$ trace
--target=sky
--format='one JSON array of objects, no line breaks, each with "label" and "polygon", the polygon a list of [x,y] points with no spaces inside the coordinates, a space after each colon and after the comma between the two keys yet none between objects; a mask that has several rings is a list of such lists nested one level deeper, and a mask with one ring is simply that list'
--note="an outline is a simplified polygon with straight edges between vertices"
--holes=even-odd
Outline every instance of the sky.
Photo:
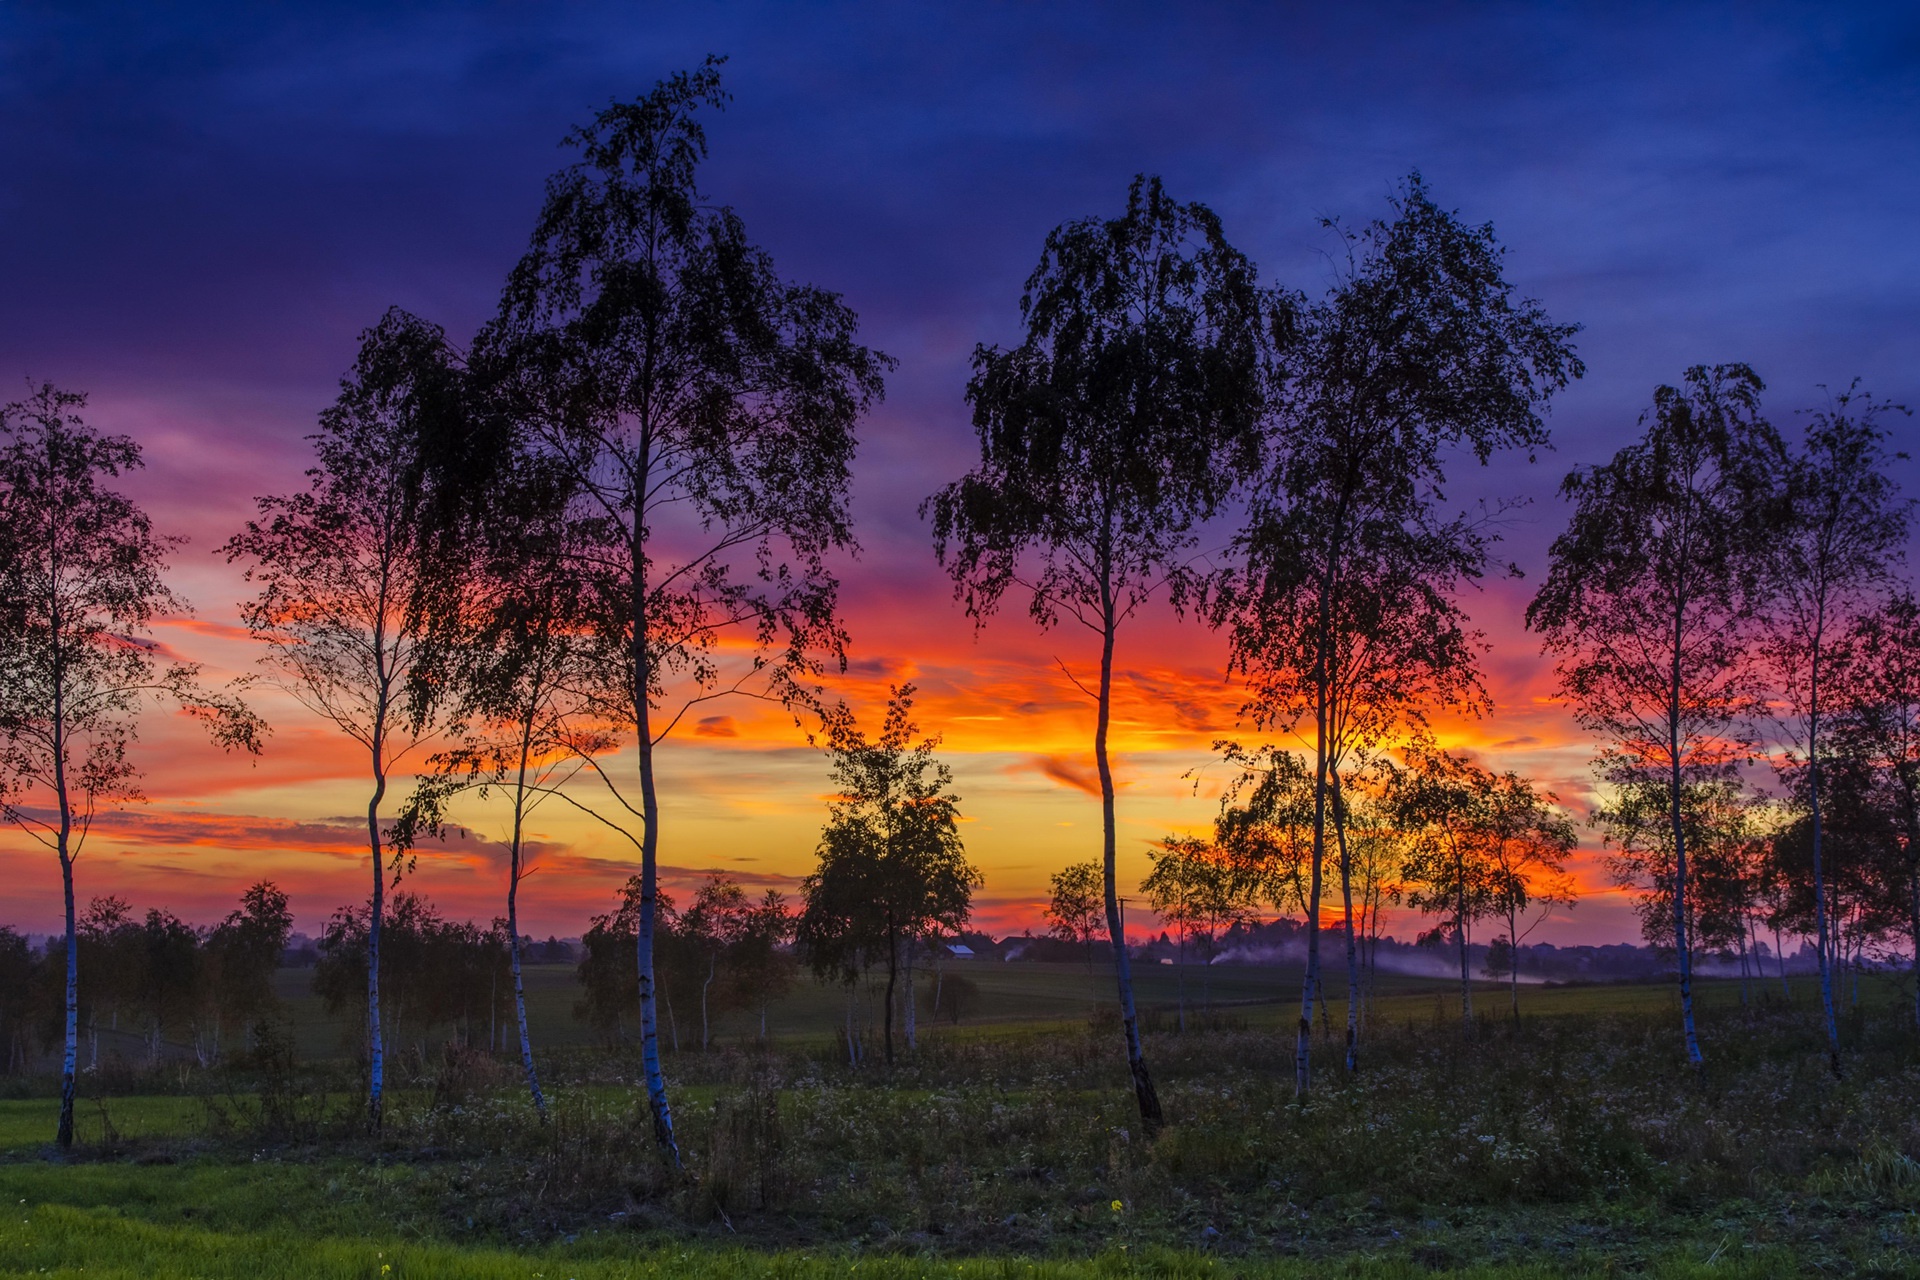
[{"label": "sky", "polygon": [[[1695,364],[1746,360],[1769,382],[1768,413],[1783,426],[1856,377],[1878,397],[1920,404],[1920,13],[1895,5],[594,4],[113,6],[3,2],[0,15],[0,400],[43,380],[90,394],[89,419],[142,442],[148,465],[125,485],[180,546],[171,577],[197,611],[160,627],[160,639],[219,679],[251,670],[259,654],[236,625],[246,583],[216,552],[263,496],[300,487],[312,430],[367,326],[397,304],[465,339],[491,314],[573,125],[712,53],[724,53],[731,107],[711,120],[703,188],[738,212],[787,277],[841,292],[897,368],[862,430],[853,501],[861,555],[838,565],[854,648],[830,691],[876,719],[889,683],[911,679],[957,779],[970,855],[987,874],[977,916],[990,929],[1037,927],[1049,873],[1100,851],[1089,705],[1070,680],[1098,659],[1085,634],[1037,631],[1016,605],[977,631],[952,601],[916,507],[976,456],[963,391],[974,344],[1017,341],[1019,291],[1051,226],[1119,209],[1135,173],[1161,174],[1176,197],[1208,203],[1267,280],[1318,294],[1334,279],[1327,217],[1362,223],[1417,169],[1440,203],[1497,229],[1515,285],[1580,333],[1588,374],[1552,405],[1553,452],[1456,469],[1449,496],[1524,498],[1501,551],[1528,575],[1468,593],[1467,608],[1488,639],[1489,717],[1441,724],[1443,741],[1539,779],[1584,814],[1595,747],[1555,701],[1552,670],[1519,620],[1565,512],[1553,494],[1569,467],[1602,461],[1632,436],[1653,388]],[[103,892],[209,923],[261,876],[288,888],[302,930],[365,893],[366,762],[282,692],[260,690],[274,734],[258,762],[220,756],[177,718],[149,717],[139,753],[148,801],[103,821],[77,868],[82,899]],[[662,861],[681,895],[708,869],[790,891],[809,867],[829,787],[826,762],[790,719],[746,704],[663,750]],[[1220,638],[1170,616],[1149,616],[1121,636],[1116,734],[1122,881],[1138,882],[1154,839],[1208,825],[1226,776],[1209,743],[1241,736]],[[520,898],[529,932],[576,935],[636,865],[622,837],[554,806],[535,822],[540,866]],[[499,813],[474,806],[458,838],[424,851],[408,885],[462,918],[498,915],[504,880]],[[0,921],[40,932],[57,926],[61,885],[50,853],[0,834]],[[1534,936],[1562,943],[1628,941],[1635,926],[1588,830],[1576,866],[1586,897]]]}]

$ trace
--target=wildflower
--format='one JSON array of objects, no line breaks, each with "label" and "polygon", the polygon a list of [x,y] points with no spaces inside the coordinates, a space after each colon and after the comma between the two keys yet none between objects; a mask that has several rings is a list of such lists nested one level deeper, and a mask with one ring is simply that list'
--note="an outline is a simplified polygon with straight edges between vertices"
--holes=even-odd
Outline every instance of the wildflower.
[{"label": "wildflower", "polygon": [[1117,1214],[1123,1212],[1123,1203],[1120,1199],[1116,1199],[1111,1202],[1111,1211]]}]

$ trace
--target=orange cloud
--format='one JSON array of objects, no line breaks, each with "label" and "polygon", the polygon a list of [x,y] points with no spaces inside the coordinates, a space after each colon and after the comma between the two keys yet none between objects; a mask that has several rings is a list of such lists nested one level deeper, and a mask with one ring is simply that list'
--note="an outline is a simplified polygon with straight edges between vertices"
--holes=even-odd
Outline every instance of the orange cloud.
[{"label": "orange cloud", "polygon": [[1009,767],[1008,772],[1017,773],[1035,771],[1061,784],[1095,797],[1102,795],[1097,775],[1091,763],[1083,763],[1061,755],[1043,754],[1027,757],[1023,762]]}]

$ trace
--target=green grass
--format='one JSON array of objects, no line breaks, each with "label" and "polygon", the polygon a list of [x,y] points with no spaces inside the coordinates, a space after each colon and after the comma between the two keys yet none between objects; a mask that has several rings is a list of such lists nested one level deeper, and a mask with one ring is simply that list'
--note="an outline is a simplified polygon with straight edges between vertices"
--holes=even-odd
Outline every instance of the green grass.
[{"label": "green grass", "polygon": [[[1222,1253],[1121,1238],[1086,1254],[941,1257],[926,1253],[852,1252],[837,1246],[743,1248],[707,1232],[676,1241],[612,1231],[586,1231],[563,1243],[516,1248],[448,1240],[408,1213],[415,1174],[405,1165],[358,1174],[348,1161],[231,1163],[203,1160],[170,1167],[128,1165],[0,1166],[0,1275],[191,1277],[201,1280],[470,1277],[595,1278],[762,1276],[807,1280],[813,1277],[1003,1277],[1068,1280],[1084,1277],[1354,1277],[1359,1278],[1612,1276],[1624,1269],[1661,1277],[1767,1277],[1803,1274],[1809,1260],[1857,1274],[1913,1275],[1910,1250],[1920,1239],[1819,1254],[1746,1235],[1749,1224],[1709,1222],[1689,1233],[1627,1213],[1599,1223],[1552,1215],[1439,1223],[1402,1242],[1343,1252],[1307,1242],[1286,1253]],[[1528,1231],[1561,1239],[1548,1257],[1512,1247]]]},{"label": "green grass", "polygon": [[[0,1276],[59,1276],[97,1280],[193,1278],[197,1280],[364,1280],[618,1280],[768,1277],[783,1280],[923,1280],[1120,1280],[1131,1276],[1197,1280],[1236,1276],[1291,1280],[1335,1276],[1364,1280],[1411,1280],[1439,1276],[1516,1280],[1572,1275],[1612,1276],[1618,1269],[1605,1257],[1582,1258],[1563,1265],[1519,1263],[1435,1267],[1414,1257],[1351,1257],[1336,1264],[1304,1259],[1220,1259],[1194,1253],[1150,1248],[1132,1252],[1118,1249],[1085,1259],[996,1259],[861,1258],[803,1253],[676,1247],[644,1250],[618,1258],[595,1258],[566,1250],[532,1253],[386,1240],[315,1239],[287,1232],[236,1234],[189,1227],[166,1227],[60,1206],[25,1208],[21,1220],[0,1223]],[[1796,1259],[1785,1249],[1735,1247],[1697,1256],[1682,1252],[1650,1259],[1643,1273],[1659,1278],[1737,1280],[1800,1274]]]},{"label": "green grass", "polygon": [[[121,1141],[181,1136],[196,1131],[206,1115],[204,1105],[194,1097],[174,1095],[148,1095],[105,1099],[83,1097],[75,1106],[76,1141],[87,1146],[101,1146],[117,1133]],[[58,1119],[58,1098],[0,1099],[0,1152],[29,1150],[50,1142]]]},{"label": "green grass", "polygon": [[[958,1027],[922,1017],[922,1026],[933,1032],[1002,1029],[1020,1024],[1081,1020],[1113,999],[1113,981],[1107,965],[978,961],[950,961],[948,971],[968,978],[979,989],[979,1005]],[[1136,995],[1141,1006],[1170,1026],[1183,972],[1190,1015],[1200,1010],[1204,990],[1218,1011],[1230,1010],[1253,1023],[1279,1025],[1296,1017],[1301,977],[1298,965],[1142,966],[1136,969]],[[571,965],[543,964],[525,967],[530,1032],[537,1046],[551,1050],[592,1046],[593,1032],[572,1014],[580,993]],[[276,974],[276,987],[295,1028],[299,1053],[310,1058],[339,1055],[359,1032],[350,1019],[329,1015],[309,989],[312,970],[285,969]],[[769,1033],[780,1039],[828,1040],[836,1036],[846,1014],[843,989],[804,979],[769,1009]],[[1664,986],[1633,985],[1583,988],[1522,987],[1521,999],[1529,1012],[1623,1010],[1653,1007],[1674,997]],[[1431,1017],[1436,997],[1452,1012],[1459,1006],[1457,980],[1381,973],[1375,991],[1391,1016]],[[721,1041],[742,1042],[758,1036],[758,1013],[734,1009],[713,1018],[714,1036]],[[675,1010],[682,1052],[696,1050],[699,1032],[697,1011]],[[1507,990],[1496,982],[1475,982],[1476,1003],[1496,1012],[1506,1009]],[[1345,974],[1329,971],[1325,978],[1327,998],[1337,1005],[1345,1000]],[[1708,999],[1737,999],[1737,983],[1707,983]],[[663,1013],[662,1037],[671,1052],[672,1031]],[[932,981],[924,969],[919,976],[923,987]],[[128,1038],[127,1052],[138,1047]]]},{"label": "green grass", "polygon": [[[1107,978],[1074,966],[978,965],[984,1016],[961,1026],[926,1027],[919,1054],[895,1067],[850,1068],[831,1035],[844,1010],[837,992],[799,992],[771,1049],[735,1023],[712,1052],[668,1057],[687,1172],[675,1175],[656,1157],[631,1055],[560,1046],[545,1056],[554,1120],[537,1125],[510,1060],[471,1062],[456,1080],[408,1082],[391,1092],[385,1133],[366,1137],[342,1065],[312,1067],[299,1084],[312,1104],[297,1131],[261,1129],[249,1116],[248,1079],[170,1067],[148,1077],[163,1093],[84,1100],[75,1158],[51,1159],[52,1097],[0,1101],[0,1201],[25,1221],[0,1214],[0,1275],[315,1276],[485,1276],[1216,1275],[1920,1275],[1920,1042],[1893,984],[1868,984],[1868,1009],[1848,1012],[1846,1078],[1828,1075],[1810,990],[1743,1012],[1737,983],[1702,984],[1703,1075],[1683,1066],[1673,993],[1662,986],[1525,988],[1522,1024],[1508,1022],[1503,989],[1480,987],[1476,1027],[1464,1035],[1453,984],[1408,978],[1381,991],[1354,1078],[1338,1071],[1341,991],[1330,991],[1333,1026],[1316,1030],[1317,1090],[1304,1108],[1292,1099],[1289,972],[1283,969],[1214,973],[1217,1010],[1175,1035],[1162,1007],[1147,1045],[1170,1123],[1155,1136],[1140,1132],[1112,1026],[1095,1012]],[[569,990],[545,986],[548,1015]]]},{"label": "green grass", "polygon": [[[828,1254],[677,1247],[640,1250],[619,1258],[592,1257],[574,1249],[530,1253],[386,1240],[317,1240],[286,1232],[235,1234],[188,1227],[166,1227],[57,1206],[26,1209],[24,1219],[0,1225],[0,1275],[217,1280],[256,1280],[263,1275],[290,1280],[560,1280],[648,1280],[652,1278],[767,1277],[782,1280],[928,1280],[1121,1280],[1135,1276],[1195,1280],[1242,1276],[1289,1280],[1334,1276],[1365,1280],[1417,1280],[1446,1275],[1504,1280],[1619,1274],[1613,1262],[1601,1255],[1554,1265],[1532,1262],[1434,1266],[1415,1257],[1351,1257],[1334,1264],[1311,1259],[1225,1259],[1167,1249],[1113,1250],[1087,1259],[850,1257]],[[1643,1274],[1675,1280],[1739,1280],[1800,1274],[1794,1255],[1780,1248],[1721,1247],[1703,1254],[1683,1251],[1648,1259]]]}]

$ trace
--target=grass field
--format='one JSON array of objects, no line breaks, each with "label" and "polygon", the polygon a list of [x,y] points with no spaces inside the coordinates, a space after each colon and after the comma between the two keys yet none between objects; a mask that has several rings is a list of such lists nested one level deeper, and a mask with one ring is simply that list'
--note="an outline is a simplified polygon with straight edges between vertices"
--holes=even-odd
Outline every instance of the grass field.
[{"label": "grass field", "polygon": [[[470,1069],[456,1093],[426,1080],[395,1090],[382,1136],[363,1133],[347,1069],[318,1063],[293,1080],[301,1121],[275,1127],[251,1101],[257,1078],[174,1068],[148,1075],[143,1093],[82,1101],[76,1155],[52,1157],[53,1098],[0,1100],[0,1276],[855,1276],[1920,1275],[1920,1049],[1893,987],[1869,986],[1849,1020],[1847,1077],[1826,1074],[1809,990],[1743,1011],[1736,982],[1702,985],[1708,1070],[1698,1077],[1680,1065],[1673,993],[1661,986],[1525,988],[1521,1025],[1508,1023],[1503,989],[1480,989],[1481,1020],[1464,1035],[1453,984],[1420,978],[1383,981],[1356,1078],[1338,1072],[1339,988],[1311,1102],[1293,1102],[1288,1027],[1295,1017],[1286,969],[1214,970],[1214,1014],[1148,1037],[1170,1124],[1156,1135],[1139,1132],[1111,1025],[1095,1013],[1107,979],[1074,966],[974,964],[964,969],[982,991],[977,1019],[928,1028],[912,1061],[853,1070],[832,1035],[845,1009],[837,992],[804,989],[777,1011],[772,1047],[756,1046],[747,1020],[729,1020],[714,1052],[670,1055],[686,1169],[675,1174],[656,1157],[629,1055],[592,1050],[571,1019],[571,971],[557,965],[534,974],[535,1031],[557,1042],[542,1060],[555,1101],[552,1123],[538,1125],[506,1061]],[[1155,1024],[1167,1029],[1174,974],[1144,975]],[[297,998],[289,1001],[303,1044],[339,1036]]]},{"label": "grass field", "polygon": [[[921,1031],[931,1037],[995,1036],[1079,1022],[1112,1003],[1112,980],[1108,968],[1051,963],[950,962],[949,970],[977,986],[980,1000],[958,1025],[921,1016]],[[1178,989],[1184,975],[1189,1014],[1251,1028],[1291,1026],[1298,1015],[1299,966],[1188,966],[1142,966],[1135,975],[1138,997],[1149,1032],[1173,1030]],[[573,1013],[580,991],[571,964],[544,964],[525,967],[530,1033],[542,1054],[597,1048],[593,1031]],[[1521,987],[1522,1010],[1530,1017],[1677,1011],[1677,995],[1665,984],[1534,985]],[[357,1017],[330,1015],[309,988],[312,969],[281,969],[275,983],[302,1060],[343,1058],[360,1037]],[[768,1011],[768,1033],[781,1043],[820,1045],[838,1041],[845,1014],[845,993],[804,978]],[[1372,1015],[1376,1021],[1438,1025],[1459,1019],[1458,980],[1381,973],[1376,983]],[[758,1014],[735,1010],[716,1015],[712,1034],[717,1045],[747,1046],[758,1039]],[[663,1050],[669,1057],[698,1058],[698,1012],[677,1015],[679,1042],[677,1053],[670,1024],[663,1027]],[[1500,1019],[1507,1014],[1508,991],[1501,983],[1475,982],[1476,1013],[1484,1019]],[[102,1056],[144,1060],[146,1042],[130,1033],[101,1033]],[[1699,983],[1698,997],[1704,1009],[1738,1005],[1738,982]],[[1345,974],[1330,972],[1324,981],[1329,1014],[1336,1022],[1344,1020]],[[404,1036],[394,1047],[436,1048],[445,1028]],[[168,1056],[177,1064],[193,1057],[187,1045],[173,1045]],[[110,1072],[101,1082],[108,1092],[119,1091]],[[1778,992],[1778,984],[1761,984],[1761,991]]]},{"label": "grass field", "polygon": [[[1112,1001],[1113,987],[1109,968],[1053,963],[981,961],[950,962],[948,971],[968,978],[979,990],[979,1007],[969,1012],[958,1030],[999,1030],[1015,1024],[1078,1021]],[[1171,1027],[1183,975],[1190,1013],[1200,1011],[1204,990],[1215,1010],[1256,1025],[1291,1025],[1297,1014],[1301,974],[1298,966],[1187,966],[1140,966],[1136,971],[1137,998],[1153,1024]],[[537,1045],[553,1050],[593,1045],[593,1033],[572,1013],[580,991],[570,964],[526,966],[530,1031]],[[1608,984],[1570,987],[1522,986],[1521,1001],[1529,1015],[1677,1010],[1677,998],[1668,985]],[[298,1051],[305,1057],[336,1056],[359,1031],[344,1018],[332,1017],[308,990],[311,970],[284,969],[277,976],[277,987],[298,1035]],[[780,1039],[835,1037],[844,1016],[844,992],[805,979],[769,1009],[768,1033]],[[1378,1017],[1394,1020],[1458,1018],[1458,980],[1381,973],[1375,987]],[[722,1041],[742,1042],[758,1036],[758,1014],[731,1010],[714,1018],[714,1035]],[[1508,992],[1500,983],[1475,982],[1476,1011],[1500,1017],[1507,1010]],[[1738,1004],[1739,983],[1705,982],[1699,996],[1707,1005]],[[1336,1019],[1344,1017],[1345,973],[1328,972],[1324,985]],[[676,1011],[682,1050],[698,1048],[697,1011]],[[922,1026],[936,1035],[956,1028],[921,1017]]]}]

